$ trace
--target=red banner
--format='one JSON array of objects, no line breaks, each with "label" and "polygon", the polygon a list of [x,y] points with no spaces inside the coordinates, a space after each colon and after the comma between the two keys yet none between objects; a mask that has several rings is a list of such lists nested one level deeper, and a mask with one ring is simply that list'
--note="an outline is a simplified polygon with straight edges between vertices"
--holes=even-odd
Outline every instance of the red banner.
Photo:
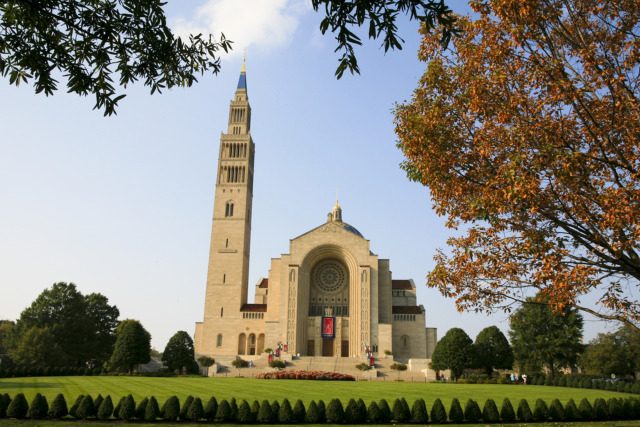
[{"label": "red banner", "polygon": [[322,338],[335,338],[335,317],[322,317]]}]

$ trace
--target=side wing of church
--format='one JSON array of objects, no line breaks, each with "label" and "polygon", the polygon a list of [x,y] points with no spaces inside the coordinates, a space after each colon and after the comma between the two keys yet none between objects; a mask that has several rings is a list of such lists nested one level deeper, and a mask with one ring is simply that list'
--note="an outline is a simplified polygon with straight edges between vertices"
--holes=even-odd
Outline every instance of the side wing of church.
[{"label": "side wing of church", "polygon": [[290,241],[289,253],[272,260],[268,278],[262,278],[255,287],[254,303],[248,303],[248,284],[254,156],[255,148],[250,131],[251,110],[248,99],[245,67],[244,63],[236,91],[230,107],[227,133],[221,134],[203,322],[196,323],[195,352],[199,355],[216,356],[259,355],[267,348],[277,348],[279,344],[286,345],[289,353],[303,356],[364,357],[369,349],[376,357],[388,350],[399,360],[430,358],[437,341],[436,328],[425,328],[425,308],[416,304],[416,287],[412,280],[396,280],[392,278],[389,260],[381,259],[370,251],[370,242],[355,228],[342,220],[342,210],[337,202],[324,223]]}]

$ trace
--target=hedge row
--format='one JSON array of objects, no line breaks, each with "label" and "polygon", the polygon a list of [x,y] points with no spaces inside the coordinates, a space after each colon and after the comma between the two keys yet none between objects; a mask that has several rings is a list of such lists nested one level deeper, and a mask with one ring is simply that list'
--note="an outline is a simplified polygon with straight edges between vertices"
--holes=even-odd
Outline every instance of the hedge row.
[{"label": "hedge row", "polygon": [[99,368],[71,367],[50,367],[46,368],[40,367],[14,367],[16,368],[0,369],[0,378],[38,377],[57,376],[134,376],[157,377],[172,377],[176,375],[173,371],[163,370],[156,372],[132,373],[132,374],[120,372],[110,372],[105,369]]},{"label": "hedge row", "polygon": [[94,399],[89,395],[78,397],[69,409],[63,394],[58,394],[50,406],[45,397],[38,393],[29,406],[23,393],[19,393],[12,400],[8,394],[0,395],[0,418],[58,419],[68,417],[85,420],[90,419],[107,420],[111,419],[155,421],[159,419],[166,422],[185,421],[195,421],[251,423],[350,423],[421,423],[441,424],[450,421],[456,423],[465,421],[473,423],[482,422],[488,423],[517,421],[587,421],[640,419],[640,399],[633,397],[626,398],[596,399],[592,405],[585,397],[577,407],[572,398],[564,407],[557,398],[549,405],[541,399],[537,399],[533,411],[526,400],[522,398],[515,411],[508,397],[503,400],[500,410],[492,399],[486,400],[482,409],[475,400],[469,399],[463,409],[458,399],[453,399],[448,414],[440,399],[434,401],[429,412],[423,399],[416,400],[411,409],[404,398],[395,400],[390,407],[385,399],[372,401],[367,407],[362,399],[350,399],[346,406],[338,399],[332,399],[327,406],[322,400],[312,402],[306,407],[300,399],[292,406],[288,400],[269,402],[265,399],[261,403],[256,400],[251,404],[244,399],[239,405],[235,399],[218,401],[212,396],[205,405],[200,398],[190,396],[181,404],[176,396],[169,397],[160,408],[155,397],[145,398],[136,404],[132,395],[122,397],[115,407],[109,395],[103,398],[100,394]]}]

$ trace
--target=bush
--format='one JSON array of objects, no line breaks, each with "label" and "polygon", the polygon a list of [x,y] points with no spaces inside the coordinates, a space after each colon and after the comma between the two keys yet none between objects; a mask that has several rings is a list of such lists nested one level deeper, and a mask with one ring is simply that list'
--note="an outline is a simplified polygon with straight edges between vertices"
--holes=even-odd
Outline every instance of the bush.
[{"label": "bush", "polygon": [[120,410],[126,398],[126,396],[122,396],[116,405],[113,411],[113,417],[117,419],[120,419],[119,413],[120,415]]},{"label": "bush", "polygon": [[[97,408],[96,413],[96,417],[100,420],[105,420],[110,419],[114,411],[112,400],[109,394],[107,397],[103,399]],[[96,407],[94,401],[94,409]]]},{"label": "bush", "polygon": [[527,402],[526,399],[521,399],[521,400],[518,406],[517,412],[517,416],[518,420],[526,422],[531,422],[533,419],[533,415]]},{"label": "bush", "polygon": [[123,402],[119,412],[119,418],[126,421],[130,421],[134,418],[135,412],[136,407],[134,398],[130,393]]},{"label": "bush", "polygon": [[609,416],[608,406],[607,405],[604,399],[600,398],[597,398],[594,403],[593,407],[593,411],[595,419],[598,420],[607,420]]},{"label": "bush", "polygon": [[257,417],[260,407],[260,403],[256,400],[255,399],[253,403],[251,406],[251,411],[255,421],[257,418]]},{"label": "bush", "polygon": [[245,368],[249,366],[249,362],[243,359],[236,359],[231,362],[232,366],[239,369],[241,368]]},{"label": "bush", "polygon": [[564,408],[559,400],[560,399],[555,398],[552,402],[548,410],[548,415],[552,421],[563,421],[565,418],[565,413]]},{"label": "bush", "polygon": [[464,419],[464,413],[458,399],[453,397],[449,413],[449,420],[452,422],[456,423],[460,423],[465,420]]},{"label": "bush", "polygon": [[392,415],[392,419],[400,423],[405,423],[409,421],[411,417],[410,413],[405,407],[401,399],[396,398],[393,404]]},{"label": "bush", "polygon": [[271,368],[282,369],[286,367],[286,363],[284,361],[280,360],[272,360],[269,364],[269,365]]},{"label": "bush", "polygon": [[335,424],[342,423],[344,419],[344,410],[341,401],[338,399],[332,399],[329,404],[326,410],[326,422]]},{"label": "bush", "polygon": [[309,404],[308,408],[307,408],[305,420],[307,424],[317,424],[321,422],[317,405],[316,405],[315,401],[312,400]]},{"label": "bush", "polygon": [[221,422],[227,422],[231,421],[232,417],[231,408],[229,403],[226,399],[222,399],[218,405],[216,416],[216,419]]},{"label": "bush", "polygon": [[179,413],[179,419],[182,420],[187,420],[187,413],[192,402],[193,402],[194,398],[193,396],[189,395],[185,400],[185,401],[182,406]]},{"label": "bush", "polygon": [[544,385],[547,386],[552,386],[554,385],[553,380],[551,377],[552,376],[547,376],[544,381]]},{"label": "bush", "polygon": [[63,394],[59,393],[53,401],[49,408],[48,415],[51,418],[58,419],[68,415],[68,409],[66,401]]},{"label": "bush", "polygon": [[564,387],[566,387],[567,386],[566,381],[566,377],[562,376],[557,378],[557,386]]},{"label": "bush", "polygon": [[378,405],[375,401],[372,401],[369,406],[368,408],[367,415],[367,419],[369,423],[377,424],[381,422],[381,414]]},{"label": "bush", "polygon": [[148,399],[146,396],[144,399],[139,402],[136,408],[135,413],[135,418],[139,420],[145,419],[144,418],[144,416],[146,411],[146,407],[148,403]]},{"label": "bush", "polygon": [[482,414],[478,404],[472,399],[468,399],[465,405],[464,412],[465,420],[476,423],[481,420]]},{"label": "bush", "polygon": [[411,411],[411,422],[418,424],[426,424],[429,419],[424,399],[418,398],[413,404]]},{"label": "bush", "polygon": [[104,399],[101,394],[97,394],[99,395],[94,400],[93,402],[94,406],[94,414],[92,415],[96,416],[97,415],[97,411],[100,405]]},{"label": "bush", "polygon": [[482,418],[484,422],[490,423],[494,423],[500,421],[500,417],[498,409],[496,404],[493,399],[487,399],[485,402],[482,413]]},{"label": "bush", "polygon": [[594,414],[593,409],[589,401],[585,398],[583,398],[580,403],[578,410],[581,419],[586,421],[593,420],[594,418]]},{"label": "bush", "polygon": [[356,400],[352,398],[349,401],[347,405],[344,409],[344,419],[346,423],[351,424],[355,424],[359,422],[358,417],[358,408]]},{"label": "bush", "polygon": [[[258,413],[257,420],[258,423],[266,424],[270,424],[276,422],[271,406],[267,400],[263,400]],[[222,407],[222,401],[219,408]]]},{"label": "bush", "polygon": [[434,402],[432,406],[430,414],[430,418],[432,423],[439,424],[446,423],[447,417],[446,411],[441,401],[438,397]]},{"label": "bush", "polygon": [[564,408],[564,420],[569,421],[581,420],[580,419],[581,417],[573,399],[570,399],[567,403]]},{"label": "bush", "polygon": [[43,396],[38,392],[32,401],[27,414],[28,417],[34,419],[42,419],[46,418],[48,413],[49,407],[46,397]]},{"label": "bush", "polygon": [[289,400],[285,398],[282,404],[279,409],[278,414],[278,421],[283,424],[294,423],[295,419]]},{"label": "bush", "polygon": [[391,421],[392,415],[391,410],[386,400],[387,399],[382,399],[378,402],[378,406],[380,410],[382,419],[382,422],[386,423]]},{"label": "bush", "polygon": [[6,393],[1,395],[0,396],[0,419],[2,418],[6,418],[6,413],[7,409],[11,402],[11,400],[10,396]]},{"label": "bush", "polygon": [[77,411],[80,404],[84,398],[84,395],[79,395],[76,400],[69,410],[69,415],[74,418],[77,418]]},{"label": "bush", "polygon": [[144,419],[147,422],[152,422],[156,420],[159,416],[160,412],[158,403],[155,397],[151,396],[147,403],[145,408]]},{"label": "bush", "polygon": [[242,424],[250,424],[255,422],[255,418],[250,406],[246,400],[244,400],[239,407],[237,421]]},{"label": "bush", "polygon": [[277,420],[279,415],[280,406],[278,401],[276,400],[274,400],[271,404],[272,413],[273,413],[274,420]]},{"label": "bush", "polygon": [[548,407],[546,403],[541,399],[537,399],[535,404],[534,409],[533,415],[535,420],[540,421],[546,421],[548,417]]},{"label": "bush", "polygon": [[212,396],[207,403],[207,404],[204,409],[204,417],[207,421],[211,421],[215,420],[217,412],[218,407],[218,403],[215,397]]},{"label": "bush", "polygon": [[180,403],[178,398],[174,395],[167,399],[163,405],[163,410],[162,408],[161,415],[163,420],[173,422],[177,420],[179,416],[180,412]]},{"label": "bush", "polygon": [[76,418],[86,420],[91,417],[95,415],[94,403],[91,395],[86,395],[82,400],[79,405],[76,412]]},{"label": "bush", "polygon": [[235,397],[234,397],[230,399],[229,403],[231,415],[231,421],[237,421],[238,412],[238,408],[237,403]]},{"label": "bush", "polygon": [[324,401],[321,399],[319,399],[317,403],[317,406],[320,417],[320,422],[322,423],[326,422],[326,409]]},{"label": "bush", "polygon": [[503,401],[500,412],[500,417],[502,421],[509,422],[514,421],[516,417],[515,414],[513,407],[509,399],[506,397]]},{"label": "bush", "polygon": [[632,398],[627,398],[623,400],[622,408],[623,418],[626,419],[634,419],[637,417],[634,406],[634,399]]},{"label": "bush", "polygon": [[306,416],[306,411],[305,407],[303,403],[300,399],[298,399],[295,404],[293,408],[294,420],[298,423],[304,423]]},{"label": "bush", "polygon": [[197,396],[192,402],[187,412],[187,418],[188,420],[196,422],[203,418],[204,418],[204,410],[201,399]]},{"label": "bush", "polygon": [[588,378],[583,378],[580,383],[580,388],[590,389],[593,387],[592,380]]},{"label": "bush", "polygon": [[610,398],[607,403],[608,409],[609,419],[614,420],[621,420],[625,418],[623,410],[623,405],[618,398]]},{"label": "bush", "polygon": [[357,402],[357,415],[359,421],[360,419],[360,422],[366,422],[367,418],[367,408],[365,403],[362,398],[359,398]]},{"label": "bush", "polygon": [[29,409],[28,404],[25,397],[23,393],[18,393],[13,399],[8,406],[6,413],[8,418],[25,418]]}]

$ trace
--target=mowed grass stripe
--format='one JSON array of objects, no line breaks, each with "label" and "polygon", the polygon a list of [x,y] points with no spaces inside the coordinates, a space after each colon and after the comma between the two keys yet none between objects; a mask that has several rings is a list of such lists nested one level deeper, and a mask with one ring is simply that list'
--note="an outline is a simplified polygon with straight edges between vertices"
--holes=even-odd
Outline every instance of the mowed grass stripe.
[{"label": "mowed grass stripe", "polygon": [[41,393],[51,402],[58,393],[63,393],[70,406],[79,394],[91,394],[94,398],[99,394],[110,395],[114,403],[123,396],[130,394],[137,400],[154,395],[161,405],[169,396],[176,395],[182,402],[189,395],[200,398],[205,402],[213,395],[219,400],[235,397],[240,403],[244,398],[248,401],[279,400],[286,398],[293,402],[300,399],[306,404],[313,400],[322,399],[326,402],[338,397],[345,405],[350,398],[361,398],[367,403],[385,398],[391,404],[397,398],[405,397],[410,406],[418,398],[426,399],[428,408],[436,398],[440,398],[448,409],[452,398],[458,398],[463,405],[470,397],[483,406],[485,399],[493,398],[499,406],[507,396],[515,406],[523,398],[527,399],[530,405],[534,405],[536,399],[541,398],[548,403],[557,398],[565,405],[571,397],[577,403],[586,396],[592,404],[596,398],[627,397],[632,395],[602,390],[581,389],[561,387],[510,385],[485,385],[395,382],[354,382],[287,380],[260,380],[249,378],[200,378],[196,377],[180,378],[115,377],[108,376],[91,377],[52,377],[0,379],[0,392],[13,396],[22,392],[30,403],[36,393]]}]

